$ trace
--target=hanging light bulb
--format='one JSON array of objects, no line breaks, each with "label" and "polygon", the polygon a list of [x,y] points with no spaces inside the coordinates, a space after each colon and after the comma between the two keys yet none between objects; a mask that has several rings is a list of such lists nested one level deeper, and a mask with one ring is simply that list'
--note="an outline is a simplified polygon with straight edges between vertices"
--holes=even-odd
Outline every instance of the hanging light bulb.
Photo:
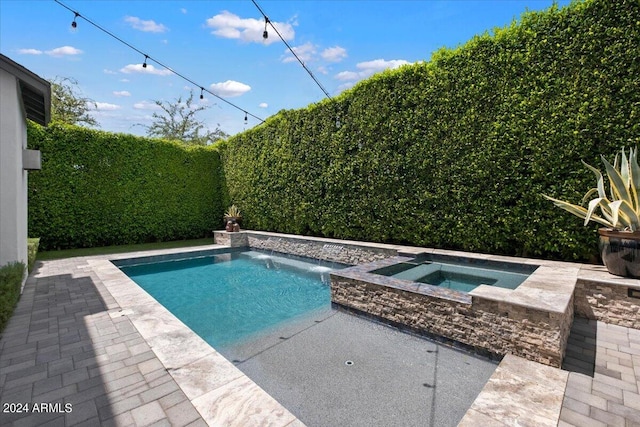
[{"label": "hanging light bulb", "polygon": [[245,110],[244,124],[246,125],[248,122],[248,118],[247,113]]},{"label": "hanging light bulb", "polygon": [[144,61],[142,65],[143,68],[147,68],[147,61],[148,57],[146,54],[145,57]]},{"label": "hanging light bulb", "polygon": [[265,16],[265,29],[263,33],[263,39],[265,39],[265,41],[268,37],[267,25],[269,22],[269,18]]},{"label": "hanging light bulb", "polygon": [[201,87],[201,91],[200,98],[201,100],[204,99],[203,93],[204,89],[205,88]]},{"label": "hanging light bulb", "polygon": [[76,19],[80,16],[79,13],[75,12],[74,13],[75,15],[73,21],[71,25],[73,29],[77,28],[77,24]]}]

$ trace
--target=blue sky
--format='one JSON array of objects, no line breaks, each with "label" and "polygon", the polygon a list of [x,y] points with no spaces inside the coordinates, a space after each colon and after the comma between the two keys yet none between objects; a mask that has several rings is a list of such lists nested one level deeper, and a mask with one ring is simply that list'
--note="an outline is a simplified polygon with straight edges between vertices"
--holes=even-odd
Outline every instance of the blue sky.
[{"label": "blue sky", "polygon": [[[197,83],[192,85],[151,61],[146,69],[142,68],[143,56],[79,18],[77,28],[72,28],[73,13],[51,0],[0,0],[0,52],[44,78],[68,77],[77,80],[83,96],[93,99],[98,107],[93,113],[103,130],[143,135],[153,113],[154,100],[173,101],[193,89],[197,102],[210,106],[199,117],[214,129],[218,123],[226,133],[234,134],[260,123],[251,116],[245,125],[243,113],[206,93],[203,102],[199,99],[201,85],[256,116],[265,119],[283,109],[300,108],[326,98],[322,91],[292,56],[270,27],[268,40],[263,40],[264,19],[251,0],[221,1],[94,1],[60,0],[65,4],[135,47]],[[456,47],[477,34],[508,25],[526,10],[542,10],[552,6],[553,0],[411,1],[355,0],[289,1],[259,0],[259,5],[332,97],[377,71],[419,61],[428,61],[432,53],[442,47]],[[556,2],[562,7],[568,0]]]}]

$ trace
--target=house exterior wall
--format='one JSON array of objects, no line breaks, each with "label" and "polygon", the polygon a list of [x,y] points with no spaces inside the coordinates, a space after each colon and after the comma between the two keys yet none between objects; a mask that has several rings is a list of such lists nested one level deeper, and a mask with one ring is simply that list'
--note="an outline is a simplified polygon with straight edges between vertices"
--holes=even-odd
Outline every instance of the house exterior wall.
[{"label": "house exterior wall", "polygon": [[26,120],[21,102],[17,77],[0,68],[0,267],[16,260],[27,264],[27,172],[23,170],[22,153],[26,146],[27,141]]}]

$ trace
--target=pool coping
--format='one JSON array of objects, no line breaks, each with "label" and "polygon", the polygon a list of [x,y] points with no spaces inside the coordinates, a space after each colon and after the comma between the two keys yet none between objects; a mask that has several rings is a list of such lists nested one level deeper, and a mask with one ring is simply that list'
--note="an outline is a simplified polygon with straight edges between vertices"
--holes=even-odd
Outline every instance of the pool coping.
[{"label": "pool coping", "polygon": [[216,249],[227,250],[226,246],[213,244],[203,246],[128,253],[86,258],[87,263],[118,304],[120,309],[110,311],[110,317],[127,316],[160,361],[208,425],[240,426],[276,426],[299,427],[305,425],[272,397],[128,277],[111,261],[134,258],[141,258],[182,253],[197,253]]},{"label": "pool coping", "polygon": [[[94,272],[121,308],[109,311],[111,316],[127,316],[206,422],[211,425],[246,426],[258,425],[271,426],[304,426],[303,423],[173,315],[115,266],[112,260],[184,253],[194,253],[216,249],[232,249],[230,245],[214,244],[194,247],[137,252],[89,257],[84,257],[90,269]],[[515,258],[492,255],[472,254],[463,252],[321,238],[315,238],[277,233],[251,232],[256,234],[343,244],[359,247],[370,247],[394,251],[407,255],[426,253],[454,255],[507,262]],[[548,267],[542,270],[545,277],[570,270],[573,283],[583,264],[516,258],[518,263],[529,263]],[[502,300],[506,297],[502,291],[494,295],[489,287],[489,291],[480,289],[482,297]],[[531,369],[556,369],[522,359]],[[532,289],[546,288],[542,282],[532,281]],[[564,392],[564,383],[561,378],[556,387]],[[509,356],[509,361],[518,356]],[[508,365],[502,370],[511,370]]]}]

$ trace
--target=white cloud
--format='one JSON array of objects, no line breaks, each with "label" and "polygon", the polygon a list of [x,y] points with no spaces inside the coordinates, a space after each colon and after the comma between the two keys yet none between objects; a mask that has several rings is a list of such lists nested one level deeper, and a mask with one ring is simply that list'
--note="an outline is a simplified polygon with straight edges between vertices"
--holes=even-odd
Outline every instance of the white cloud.
[{"label": "white cloud", "polygon": [[211,90],[218,96],[227,97],[234,97],[239,96],[251,90],[250,86],[243,83],[231,80],[226,80],[228,81],[218,83],[214,83],[210,85]]},{"label": "white cloud", "polygon": [[186,8],[182,8],[180,9],[181,13],[186,14],[187,14],[187,10]]},{"label": "white cloud", "polygon": [[[280,40],[271,27],[272,26],[268,26],[269,36],[266,40],[262,37],[265,29],[265,21],[252,18],[240,18],[239,16],[227,11],[223,11],[206,20],[206,26],[213,29],[212,34],[220,37],[232,39],[238,39],[247,42],[255,42],[269,44]],[[272,22],[284,39],[288,41],[295,37],[295,32],[293,27],[296,23]]]},{"label": "white cloud", "polygon": [[129,64],[124,67],[120,69],[120,72],[127,74],[136,73],[143,73],[164,76],[172,74],[172,71],[168,69],[156,69],[152,64],[147,64],[146,68],[141,64]]},{"label": "white cloud", "polygon": [[268,104],[264,102],[260,103],[258,106],[261,108],[268,108]]},{"label": "white cloud", "polygon": [[378,59],[359,63],[355,66],[359,71],[344,71],[337,74],[335,78],[342,81],[356,81],[370,76],[383,70],[397,68],[403,65],[409,64],[409,62],[405,60],[391,60]]},{"label": "white cloud", "polygon": [[92,103],[87,103],[96,110],[101,111],[112,111],[121,109],[121,106],[114,104],[107,103],[101,102],[96,102],[95,105]]},{"label": "white cloud", "polygon": [[103,72],[106,74],[113,75],[117,74],[117,72],[107,69],[103,69]]},{"label": "white cloud", "polygon": [[117,97],[127,97],[131,96],[131,93],[127,91],[115,91],[111,92]]},{"label": "white cloud", "polygon": [[[310,61],[313,57],[316,52],[316,46],[309,42],[302,45],[293,47],[292,49],[298,57],[304,62]],[[296,59],[287,49],[284,57],[282,61],[284,63],[293,62],[297,61]]]},{"label": "white cloud", "polygon": [[48,55],[56,57],[78,55],[84,52],[82,50],[75,48],[71,46],[64,46],[45,51],[31,48],[25,49],[20,49],[17,51],[19,54],[32,55],[40,55],[44,53]]},{"label": "white cloud", "polygon": [[18,52],[19,54],[36,55],[40,55],[44,53],[43,51],[35,49],[29,48],[27,49],[19,49]]},{"label": "white cloud", "polygon": [[159,110],[162,108],[154,102],[152,101],[143,100],[143,101],[138,102],[133,105],[133,108],[139,110]]},{"label": "white cloud", "polygon": [[125,78],[124,79],[120,79],[119,81],[125,83],[131,82],[130,81],[130,80]]},{"label": "white cloud", "polygon": [[351,71],[342,71],[335,76],[336,79],[343,81],[357,80],[362,77],[360,77],[360,73]]},{"label": "white cloud", "polygon": [[79,55],[79,54],[83,53],[83,51],[79,49],[75,48],[71,46],[63,46],[44,52],[48,55],[56,57],[67,56]]},{"label": "white cloud", "polygon": [[333,47],[324,49],[321,55],[322,58],[330,62],[339,62],[347,57],[347,50],[339,46],[335,46]]},{"label": "white cloud", "polygon": [[143,20],[137,17],[129,16],[124,17],[124,21],[128,23],[135,29],[145,32],[162,33],[168,31],[168,28],[162,24],[159,24],[152,20]]}]

